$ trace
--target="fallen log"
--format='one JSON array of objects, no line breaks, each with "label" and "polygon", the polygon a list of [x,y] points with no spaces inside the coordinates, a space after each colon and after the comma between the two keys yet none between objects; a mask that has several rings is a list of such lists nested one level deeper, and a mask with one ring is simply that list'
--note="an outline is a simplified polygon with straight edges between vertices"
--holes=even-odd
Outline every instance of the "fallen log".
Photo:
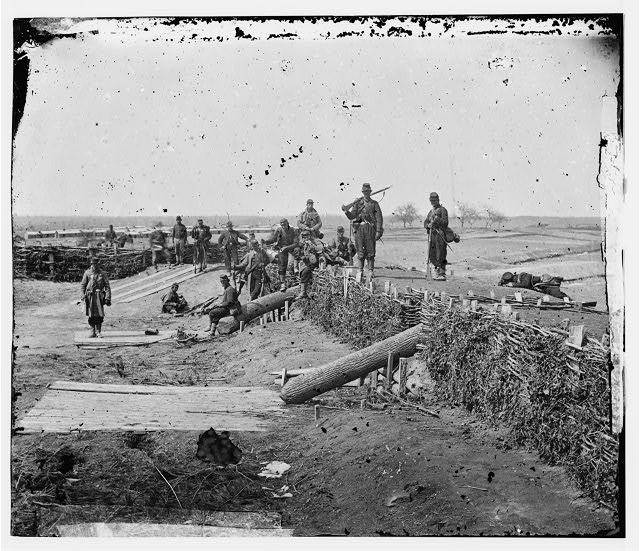
[{"label": "fallen log", "polygon": [[287,403],[299,404],[330,390],[362,377],[371,372],[387,365],[388,353],[392,352],[400,357],[408,357],[414,354],[421,334],[422,326],[418,325],[389,338],[318,368],[315,372],[298,376],[290,380],[282,389],[280,393],[281,399]]},{"label": "fallen log", "polygon": [[240,327],[240,322],[246,322],[259,317],[273,310],[284,307],[286,301],[294,301],[294,299],[300,291],[300,286],[295,286],[283,291],[278,291],[274,292],[242,305],[241,309],[241,313],[236,316],[228,316],[219,320],[218,329],[219,334],[224,335],[237,331]]}]

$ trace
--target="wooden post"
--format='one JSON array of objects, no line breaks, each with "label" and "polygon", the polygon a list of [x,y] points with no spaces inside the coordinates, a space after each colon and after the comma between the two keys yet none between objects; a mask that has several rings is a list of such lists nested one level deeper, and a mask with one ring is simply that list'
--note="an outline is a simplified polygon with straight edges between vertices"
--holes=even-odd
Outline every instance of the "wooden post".
[{"label": "wooden post", "polygon": [[355,277],[355,279],[356,283],[361,283],[362,281],[362,272],[358,271]]},{"label": "wooden post", "polygon": [[399,358],[399,372],[398,395],[400,396],[404,396],[406,392],[407,372],[408,362],[408,358]]},{"label": "wooden post", "polygon": [[345,271],[344,282],[344,287],[343,292],[344,290],[344,298],[346,299],[348,295],[348,288],[349,278],[346,272]]},{"label": "wooden post", "polygon": [[463,310],[467,310],[469,307],[469,300],[467,299],[463,299],[462,302],[462,306]]},{"label": "wooden post", "polygon": [[112,245],[114,254],[114,269],[116,277],[118,276],[118,247],[117,243],[114,242]]},{"label": "wooden post", "polygon": [[389,352],[388,357],[385,375],[385,380],[384,385],[387,390],[390,389],[393,382],[393,374],[394,356],[394,352]]},{"label": "wooden post", "polygon": [[379,371],[375,370],[370,373],[370,380],[369,385],[371,390],[375,390],[377,388],[378,384],[378,379]]},{"label": "wooden post", "polygon": [[314,420],[319,420],[320,414],[320,406],[318,405],[314,405]]},{"label": "wooden post", "polygon": [[448,308],[451,309],[453,306],[453,297],[450,297],[449,300]]},{"label": "wooden post", "polygon": [[369,290],[372,294],[374,291],[374,285],[373,281],[369,281]]},{"label": "wooden post", "polygon": [[281,386],[284,386],[286,383],[288,377],[287,376],[287,369],[285,366],[282,371]]},{"label": "wooden post", "polygon": [[477,312],[478,306],[478,300],[476,299],[472,300],[471,301],[471,311],[476,312]]},{"label": "wooden post", "polygon": [[50,271],[51,278],[53,279],[54,275],[54,255],[53,253],[49,253]]},{"label": "wooden post", "polygon": [[398,291],[396,286],[394,284],[393,289],[393,298],[396,299],[398,298]]},{"label": "wooden post", "polygon": [[390,283],[389,281],[385,281],[384,286],[384,293],[388,295],[390,291]]},{"label": "wooden post", "polygon": [[240,323],[240,332],[243,332],[244,330],[245,323],[246,322],[242,321]]},{"label": "wooden post", "polygon": [[289,314],[290,302],[288,301],[286,301],[284,306],[285,310],[284,309],[285,319],[288,320],[289,320]]}]

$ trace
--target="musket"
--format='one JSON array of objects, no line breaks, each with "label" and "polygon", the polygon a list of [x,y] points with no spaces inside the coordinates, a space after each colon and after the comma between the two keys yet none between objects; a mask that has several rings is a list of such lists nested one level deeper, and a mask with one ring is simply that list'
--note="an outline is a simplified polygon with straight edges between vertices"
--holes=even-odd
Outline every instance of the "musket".
[{"label": "musket", "polygon": [[[361,198],[359,197],[347,205],[343,205],[342,208],[343,211],[347,211]],[[382,193],[391,188],[393,186],[390,186],[386,187],[371,193],[371,196],[381,193]]]}]

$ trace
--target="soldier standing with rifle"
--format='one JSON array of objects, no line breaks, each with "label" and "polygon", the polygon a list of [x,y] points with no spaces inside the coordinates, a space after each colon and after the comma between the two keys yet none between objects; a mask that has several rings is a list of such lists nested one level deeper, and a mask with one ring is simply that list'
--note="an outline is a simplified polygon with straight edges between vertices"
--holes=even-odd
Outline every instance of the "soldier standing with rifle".
[{"label": "soldier standing with rifle", "polygon": [[275,246],[278,251],[278,272],[280,280],[280,291],[286,291],[286,274],[288,270],[293,271],[294,261],[293,251],[298,245],[298,237],[294,228],[290,226],[288,220],[283,218],[280,222],[280,226],[275,231],[271,237],[263,240],[263,244],[268,244],[275,243]]},{"label": "soldier standing with rifle", "polygon": [[235,278],[235,269],[238,264],[238,250],[239,240],[248,241],[247,237],[233,228],[233,223],[229,220],[227,223],[227,229],[221,233],[218,239],[218,243],[224,251],[225,266],[229,277]]},{"label": "soldier standing with rifle", "polygon": [[374,276],[374,271],[376,248],[376,241],[382,237],[383,233],[383,218],[379,203],[371,198],[372,193],[370,184],[364,183],[362,187],[362,197],[357,199],[349,205],[343,205],[342,209],[347,217],[351,222],[354,231],[358,262],[360,274],[363,274],[364,268],[364,261],[367,260],[368,267],[371,281]]},{"label": "soldier standing with rifle", "polygon": [[[425,229],[429,232],[428,249],[428,263],[433,264],[436,274],[433,279],[437,281],[446,281],[447,247],[447,242],[445,236],[445,232],[448,228],[448,213],[446,208],[439,203],[439,197],[436,192],[432,192],[429,197],[432,209],[428,214],[424,222]],[[427,269],[427,278],[430,274],[430,267],[428,264]]]},{"label": "soldier standing with rifle", "polygon": [[207,267],[207,260],[208,244],[212,237],[210,227],[204,224],[202,219],[198,219],[197,225],[192,228],[191,236],[194,241],[194,259],[195,271],[196,273],[201,272]]}]

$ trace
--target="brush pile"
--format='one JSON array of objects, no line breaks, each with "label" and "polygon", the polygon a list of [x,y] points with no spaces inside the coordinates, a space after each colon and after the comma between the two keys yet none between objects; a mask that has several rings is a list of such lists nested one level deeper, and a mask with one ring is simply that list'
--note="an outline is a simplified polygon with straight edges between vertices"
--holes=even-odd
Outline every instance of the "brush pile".
[{"label": "brush pile", "polygon": [[[96,248],[57,246],[32,246],[26,247],[13,245],[13,259],[14,277],[27,277],[37,279],[45,279],[57,282],[80,282],[84,272],[89,266],[89,261],[92,256],[97,256],[100,260],[100,265],[110,279],[122,278],[137,274],[143,271],[151,265],[152,254],[150,250],[132,250],[120,249],[116,255],[112,248]],[[223,261],[222,251],[218,245],[211,243],[209,247],[208,261],[216,263]],[[193,262],[193,244],[186,247],[184,258],[185,265]],[[171,250],[168,261],[175,261]]]},{"label": "brush pile", "polygon": [[365,286],[351,278],[346,279],[347,290],[345,294],[345,278],[332,276],[328,271],[314,272],[314,279],[312,287],[312,300],[305,301],[302,305],[303,314],[344,342],[348,342],[358,348],[363,348],[392,336],[420,322],[419,318],[414,316],[415,323],[411,324],[411,316],[406,314],[403,301],[393,299],[386,295],[373,293]]},{"label": "brush pile", "polygon": [[422,319],[425,342],[419,345],[431,376],[436,381],[435,392],[439,397],[455,404],[461,404],[481,417],[510,426],[514,443],[534,447],[546,462],[564,466],[575,481],[593,498],[615,508],[617,494],[617,466],[618,440],[609,430],[610,395],[609,382],[609,350],[597,340],[588,339],[581,349],[571,349],[564,344],[568,333],[561,330],[511,320],[489,312],[465,312],[448,306],[430,296],[423,304]]},{"label": "brush pile", "polygon": [[326,330],[358,348],[365,347],[415,325],[422,324],[425,342],[418,345],[431,377],[436,382],[434,392],[440,398],[454,404],[460,404],[485,419],[508,426],[515,444],[534,447],[548,464],[565,466],[570,475],[589,496],[610,507],[616,508],[618,440],[610,431],[609,349],[601,341],[587,337],[580,348],[570,348],[565,343],[569,333],[561,328],[545,327],[503,316],[494,309],[471,310],[458,307],[452,299],[412,288],[395,299],[388,294],[376,293],[351,278],[336,277],[326,272],[315,272],[311,299],[302,303],[303,313]]}]

